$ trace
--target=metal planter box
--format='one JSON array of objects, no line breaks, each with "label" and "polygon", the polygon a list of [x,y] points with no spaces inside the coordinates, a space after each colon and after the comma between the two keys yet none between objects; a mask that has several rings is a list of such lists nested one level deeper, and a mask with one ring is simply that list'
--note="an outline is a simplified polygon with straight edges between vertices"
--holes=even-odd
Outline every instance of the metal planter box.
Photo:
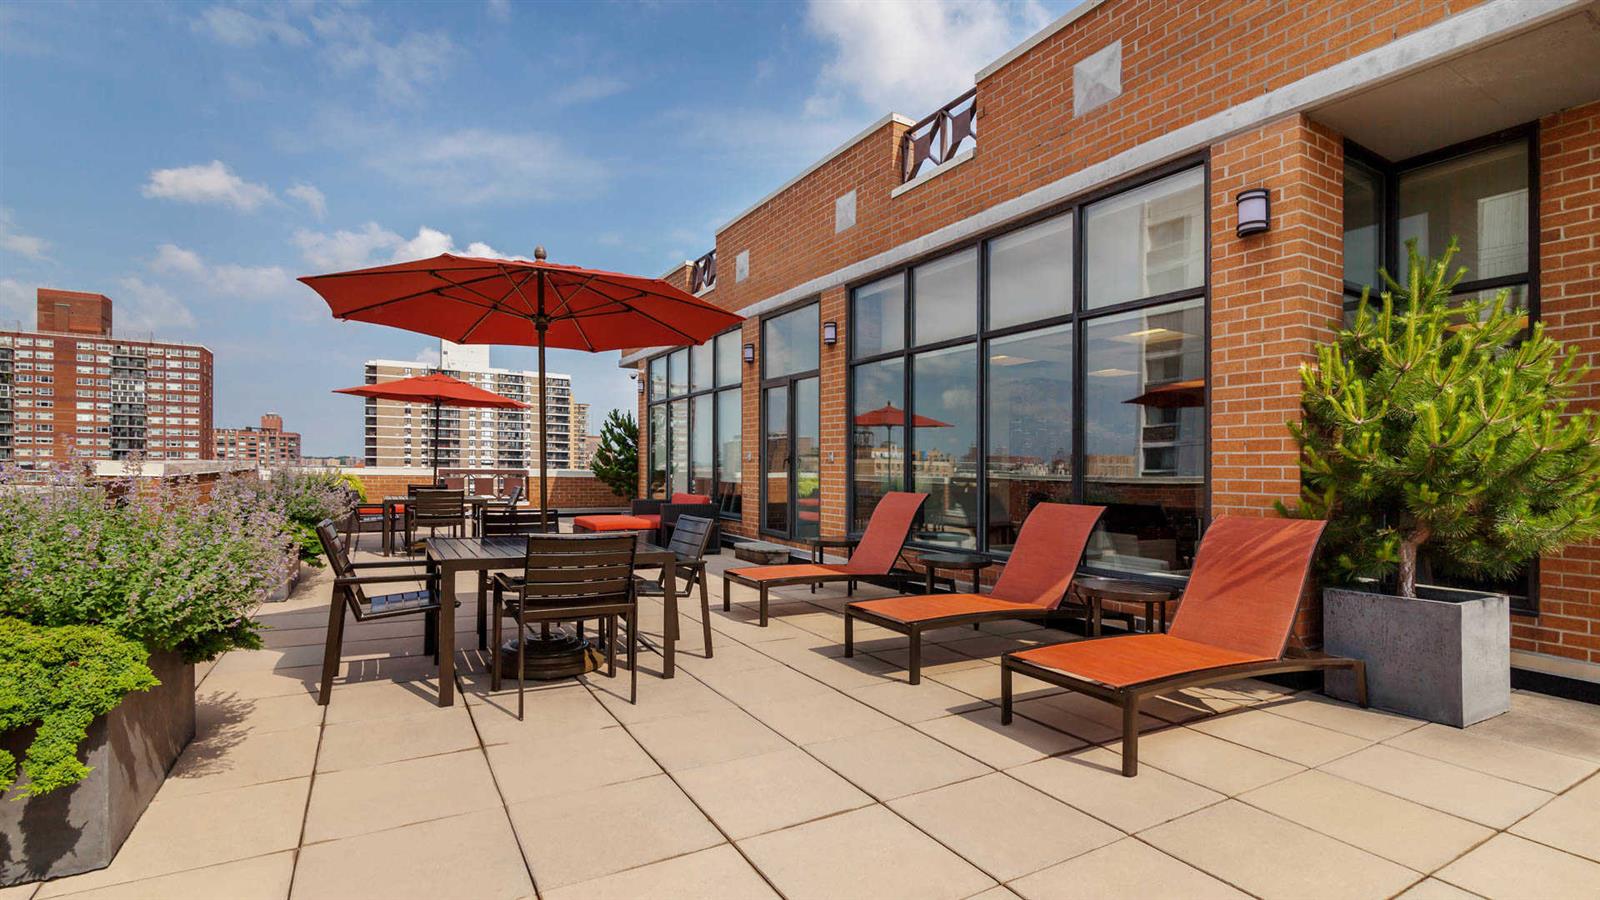
[{"label": "metal planter box", "polygon": [[[195,735],[195,668],[173,652],[152,653],[148,664],[162,684],[148,691],[131,693],[117,708],[93,721],[78,755],[93,771],[80,783],[34,798],[14,800],[15,788],[0,800],[0,886],[71,875],[108,866],[161,785],[180,753]],[[20,758],[33,737],[32,727],[0,735],[0,744]]]},{"label": "metal planter box", "polygon": [[[1324,589],[1324,648],[1329,654],[1364,659],[1371,705],[1439,723],[1465,727],[1508,711],[1510,700],[1509,598],[1505,595],[1419,586],[1417,599],[1339,588]],[[1327,693],[1339,699],[1354,700],[1354,683],[1348,672],[1329,672],[1326,683]]]}]

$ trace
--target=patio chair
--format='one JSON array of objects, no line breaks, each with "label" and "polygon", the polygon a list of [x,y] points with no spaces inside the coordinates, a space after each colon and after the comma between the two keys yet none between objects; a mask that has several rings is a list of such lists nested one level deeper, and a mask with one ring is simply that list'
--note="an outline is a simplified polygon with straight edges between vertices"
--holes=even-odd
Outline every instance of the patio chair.
[{"label": "patio chair", "polygon": [[1122,711],[1122,774],[1136,776],[1139,702],[1146,696],[1212,683],[1281,672],[1349,668],[1354,676],[1359,705],[1367,706],[1365,670],[1362,661],[1309,653],[1286,655],[1289,636],[1325,521],[1219,516],[1204,534],[1181,604],[1168,633],[1124,635],[1039,647],[1002,656],[1002,724],[1012,721],[1012,680],[1017,672],[1119,705]]},{"label": "patio chair", "polygon": [[845,657],[853,657],[853,625],[856,618],[907,635],[910,641],[908,671],[910,684],[919,684],[923,630],[1009,619],[1042,619],[1054,611],[1065,597],[1090,535],[1105,507],[1045,502],[1031,509],[996,585],[989,595],[970,593],[914,595],[852,602],[845,609]]},{"label": "patio chair", "polygon": [[[340,546],[331,520],[324,520],[316,526],[317,534],[335,576],[326,637],[323,669],[318,695],[318,705],[327,705],[330,699],[332,682],[337,673],[341,657],[345,610],[349,610],[356,621],[385,620],[414,615],[425,616],[424,652],[431,652],[437,660],[438,615],[441,605],[437,573],[415,571],[415,563],[402,561],[354,563],[350,560],[344,548]],[[368,584],[419,583],[424,585],[423,589],[375,596],[366,595],[365,588]],[[362,574],[399,569],[409,570],[399,574]]]},{"label": "patio chair", "polygon": [[365,503],[361,501],[358,492],[346,487],[345,492],[351,505],[351,513],[343,520],[343,528],[346,547],[356,547],[360,533],[382,533],[384,529],[384,512],[382,503]]},{"label": "patio chair", "polygon": [[[519,537],[536,534],[557,533],[558,512],[554,510],[543,511],[521,507],[501,508],[485,507],[481,515],[479,535],[484,538],[505,537]],[[482,569],[478,574],[477,606],[477,630],[480,649],[487,649],[487,615],[490,572]]]},{"label": "patio chair", "polygon": [[460,536],[464,533],[467,511],[464,495],[460,490],[424,489],[417,490],[406,510],[405,521],[405,537],[407,550],[414,552],[423,546],[416,538],[416,533],[422,528],[428,528],[431,537],[441,528],[448,528],[453,536]]},{"label": "patio chair", "polygon": [[[712,634],[709,619],[709,606],[705,556],[716,526],[710,518],[698,516],[680,516],[667,549],[676,556],[676,574],[691,585],[698,583],[699,588],[703,634],[706,658],[712,658]],[[665,570],[660,576],[654,580],[639,578],[635,582],[636,593],[642,596],[665,596]],[[669,627],[677,627],[675,623],[669,623]]]},{"label": "patio chair", "polygon": [[[609,677],[615,677],[619,617],[627,633],[627,653],[630,672],[630,704],[637,701],[637,675],[638,609],[634,585],[635,537],[631,535],[537,535],[529,536],[523,575],[495,574],[493,584],[493,648],[502,646],[502,621],[509,617],[518,623],[517,659],[518,719],[524,718],[526,628],[531,624],[599,619],[606,638]],[[500,689],[500,665],[491,665],[491,691]]]},{"label": "patio chair", "polygon": [[768,624],[769,590],[774,587],[797,585],[812,585],[844,581],[850,594],[856,581],[872,577],[888,577],[894,574],[894,564],[901,551],[916,517],[928,495],[924,493],[888,492],[879,501],[857,546],[845,564],[792,564],[734,568],[723,572],[723,609],[731,610],[730,585],[735,582],[759,590],[759,625],[764,628]]}]

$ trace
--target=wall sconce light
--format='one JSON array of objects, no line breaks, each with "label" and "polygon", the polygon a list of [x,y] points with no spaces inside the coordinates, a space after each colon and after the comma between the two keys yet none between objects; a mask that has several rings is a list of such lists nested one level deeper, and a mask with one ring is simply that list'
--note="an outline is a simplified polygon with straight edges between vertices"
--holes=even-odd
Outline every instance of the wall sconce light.
[{"label": "wall sconce light", "polygon": [[1236,232],[1240,238],[1268,231],[1270,226],[1270,205],[1269,190],[1262,188],[1241,191],[1236,197],[1236,202],[1238,217]]},{"label": "wall sconce light", "polygon": [[829,320],[823,324],[822,337],[824,344],[831,347],[836,344],[838,337],[837,322]]},{"label": "wall sconce light", "polygon": [[743,361],[747,364],[752,364],[755,360],[755,347],[753,343],[747,343],[743,345]]},{"label": "wall sconce light", "polygon": [[644,379],[637,379],[637,389],[639,394],[642,395],[645,393],[645,383]]}]

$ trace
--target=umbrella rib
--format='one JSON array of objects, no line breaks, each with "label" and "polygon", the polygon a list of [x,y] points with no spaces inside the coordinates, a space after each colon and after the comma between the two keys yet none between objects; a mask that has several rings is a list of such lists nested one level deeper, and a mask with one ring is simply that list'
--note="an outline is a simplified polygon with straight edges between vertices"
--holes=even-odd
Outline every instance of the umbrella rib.
[{"label": "umbrella rib", "polygon": [[[572,312],[563,316],[563,318],[572,322],[580,338],[584,343],[585,352],[597,352],[594,344],[579,320],[582,313]],[[559,308],[570,309],[571,299],[563,294],[561,286],[552,282],[550,286],[555,293],[559,301]],[[573,294],[582,289],[582,286],[574,286]]]},{"label": "umbrella rib", "polygon": [[[413,300],[440,291],[441,287],[436,286],[428,289],[397,297],[382,300],[337,314],[341,318],[347,319],[355,315],[394,304]],[[454,282],[440,277],[437,270],[427,270],[425,274],[431,275],[444,283],[444,287],[460,287],[470,290],[472,285],[481,281],[485,281],[500,277],[498,273],[462,282]],[[466,303],[471,303],[463,298],[450,297],[449,299]],[[419,273],[408,272],[404,274],[414,275]]]},{"label": "umbrella rib", "polygon": [[[470,288],[466,288],[474,293],[482,297],[492,305],[484,311],[482,315],[469,326],[458,342],[465,343],[480,326],[487,320],[489,316],[498,311],[504,311],[502,304],[504,303],[505,296],[497,300]],[[512,291],[520,293],[517,284],[501,265],[501,271],[511,283]]]}]

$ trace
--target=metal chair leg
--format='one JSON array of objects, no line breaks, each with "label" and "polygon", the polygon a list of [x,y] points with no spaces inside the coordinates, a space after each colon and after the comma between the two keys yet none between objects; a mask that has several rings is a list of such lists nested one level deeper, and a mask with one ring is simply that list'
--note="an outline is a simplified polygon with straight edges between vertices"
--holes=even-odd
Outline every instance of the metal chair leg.
[{"label": "metal chair leg", "polygon": [[725,575],[723,581],[723,610],[726,612],[731,610],[730,590],[731,582]]},{"label": "metal chair leg", "polygon": [[518,685],[518,717],[519,721],[523,720],[525,708],[525,664],[526,624],[523,617],[524,611],[519,607],[517,619],[517,661],[516,670]]},{"label": "metal chair leg", "polygon": [[848,658],[853,657],[854,653],[853,642],[853,629],[854,619],[847,607],[844,616],[844,656]]},{"label": "metal chair leg", "polygon": [[709,659],[713,657],[712,631],[709,619],[709,608],[708,591],[706,570],[703,565],[698,572],[698,577],[702,618],[702,625],[706,658]]},{"label": "metal chair leg", "polygon": [[1122,774],[1126,777],[1135,777],[1138,771],[1138,730],[1139,698],[1137,694],[1128,694],[1122,700],[1122,729],[1123,733],[1122,762]]},{"label": "metal chair leg", "polygon": [[499,691],[501,687],[501,667],[499,663],[499,658],[503,635],[502,619],[503,615],[503,591],[500,585],[496,584],[493,591],[492,609],[493,619],[492,628],[493,640],[489,662],[491,674],[491,691]]},{"label": "metal chair leg", "polygon": [[318,705],[327,705],[330,699],[332,681],[336,675],[342,652],[342,636],[345,612],[345,602],[339,591],[335,591],[331,605],[329,622],[325,639],[325,650],[321,684],[319,688]]},{"label": "metal chair leg", "polygon": [[1013,670],[1002,661],[1001,672],[1002,673],[1001,684],[1002,689],[1001,720],[1002,725],[1010,725],[1013,719]]},{"label": "metal chair leg", "polygon": [[637,605],[631,608],[626,615],[628,634],[628,662],[630,673],[630,704],[636,704],[637,700],[638,669],[637,650],[638,645],[637,634],[638,619]]},{"label": "metal chair leg", "polygon": [[764,582],[759,589],[759,626],[764,628],[768,625],[769,590],[767,585]]},{"label": "metal chair leg", "polygon": [[914,685],[920,684],[921,652],[921,628],[913,625],[909,630],[910,645],[909,650],[909,684]]}]

